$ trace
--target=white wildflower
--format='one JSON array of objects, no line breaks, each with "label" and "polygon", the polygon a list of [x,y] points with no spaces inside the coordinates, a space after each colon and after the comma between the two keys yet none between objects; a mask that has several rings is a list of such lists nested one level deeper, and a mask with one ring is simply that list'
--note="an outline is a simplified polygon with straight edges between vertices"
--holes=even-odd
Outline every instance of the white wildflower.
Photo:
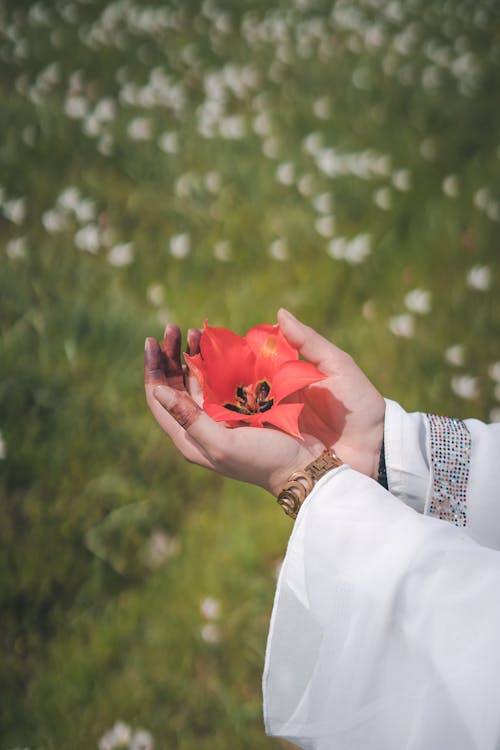
[{"label": "white wildflower", "polygon": [[409,191],[411,186],[411,175],[409,169],[401,169],[393,173],[392,177],[392,181],[395,188],[403,192]]},{"label": "white wildflower", "polygon": [[313,111],[316,117],[319,119],[327,120],[330,115],[330,102],[328,97],[325,96],[315,100],[313,104]]},{"label": "white wildflower", "polygon": [[414,334],[414,319],[412,315],[407,313],[404,313],[399,315],[391,317],[389,320],[389,329],[395,336],[406,338],[412,338]]},{"label": "white wildflower", "polygon": [[170,238],[170,251],[171,255],[179,259],[187,257],[189,255],[191,247],[190,236],[188,233],[181,233]]},{"label": "white wildflower", "polygon": [[146,296],[149,302],[154,305],[157,306],[164,304],[164,287],[160,284],[152,284],[147,288]]},{"label": "white wildflower", "polygon": [[442,183],[442,190],[448,197],[453,198],[457,197],[459,193],[459,183],[457,175],[449,175],[445,177]]},{"label": "white wildflower", "polygon": [[432,138],[428,138],[421,142],[420,147],[420,153],[423,158],[428,161],[433,161],[437,154],[437,148],[435,143]]},{"label": "white wildflower", "polygon": [[284,261],[288,259],[288,248],[286,240],[282,238],[274,239],[269,248],[269,255],[274,259],[280,261]]},{"label": "white wildflower", "polygon": [[93,114],[89,114],[83,121],[82,130],[84,133],[86,135],[93,138],[99,136],[101,132],[101,123]]},{"label": "white wildflower", "polygon": [[154,742],[153,737],[149,731],[142,729],[140,729],[135,731],[130,742],[129,750],[154,750]]},{"label": "white wildflower", "polygon": [[371,238],[369,234],[359,234],[348,241],[344,249],[344,259],[349,263],[353,265],[362,263],[371,252]]},{"label": "white wildflower", "polygon": [[312,194],[314,187],[314,182],[313,178],[311,174],[305,174],[300,177],[297,181],[297,188],[300,194],[304,196],[308,196]]},{"label": "white wildflower", "polygon": [[139,141],[146,141],[150,139],[152,134],[152,123],[148,118],[142,117],[136,117],[130,121],[127,128],[127,132],[130,138]]},{"label": "white wildflower", "polygon": [[74,208],[74,212],[77,219],[79,223],[88,223],[95,218],[96,210],[95,204],[92,200],[88,199],[82,199],[77,202]]},{"label": "white wildflower", "polygon": [[243,116],[237,115],[228,116],[222,117],[219,123],[219,128],[220,134],[224,139],[237,140],[244,138],[246,131],[245,120]]},{"label": "white wildflower", "polygon": [[213,194],[217,194],[221,189],[222,181],[220,173],[214,170],[210,170],[204,177],[204,184],[206,188],[209,192]]},{"label": "white wildflower", "polygon": [[114,750],[119,747],[126,748],[130,742],[132,734],[131,729],[128,725],[121,721],[117,721],[112,728],[105,733],[99,740],[98,745],[99,750]]},{"label": "white wildflower", "polygon": [[160,529],[155,529],[151,534],[146,544],[144,555],[144,559],[146,564],[151,570],[155,570],[159,568],[166,562],[177,554],[180,547],[179,540]]},{"label": "white wildflower", "polygon": [[69,211],[74,211],[78,205],[80,201],[80,193],[78,187],[74,186],[69,186],[64,189],[57,199],[57,204],[62,208]]},{"label": "white wildflower", "polygon": [[332,209],[332,194],[327,192],[316,195],[312,200],[312,204],[315,210],[319,213],[326,214],[330,214]]},{"label": "white wildflower", "polygon": [[474,193],[473,200],[474,205],[479,209],[486,211],[490,200],[490,195],[489,191],[487,187],[483,187],[478,190]]},{"label": "white wildflower", "polygon": [[496,222],[500,222],[500,202],[490,201],[487,206],[486,213],[489,219]]},{"label": "white wildflower", "polygon": [[456,344],[449,347],[445,350],[444,355],[445,360],[450,364],[454,366],[460,367],[464,365],[465,359],[465,350],[464,346],[460,344]]},{"label": "white wildflower", "polygon": [[491,285],[491,269],[487,266],[473,266],[467,274],[467,283],[471,288],[482,291],[487,291]]},{"label": "white wildflower", "polygon": [[390,189],[386,187],[380,187],[375,193],[373,198],[375,203],[380,209],[385,210],[389,210],[392,206],[392,197]]},{"label": "white wildflower", "polygon": [[131,242],[114,245],[110,250],[108,254],[108,262],[115,267],[121,267],[129,265],[134,261],[134,251],[132,242]]},{"label": "white wildflower", "polygon": [[116,115],[116,105],[114,100],[110,98],[102,98],[97,104],[94,110],[94,116],[98,121],[105,122],[109,122],[113,121]]},{"label": "white wildflower", "polygon": [[200,603],[200,612],[206,619],[211,620],[218,619],[220,612],[220,601],[212,597],[205,597]]},{"label": "white wildflower", "polygon": [[471,400],[476,399],[479,394],[479,381],[477,377],[467,374],[453,377],[451,381],[451,387],[454,393],[462,399]]},{"label": "white wildflower", "polygon": [[262,151],[265,156],[271,159],[275,159],[278,158],[280,151],[280,141],[275,137],[268,137],[263,141],[262,146]]},{"label": "white wildflower", "polygon": [[333,216],[321,216],[316,219],[314,223],[315,231],[323,237],[328,238],[334,234],[336,226],[335,217]]},{"label": "white wildflower", "polygon": [[265,137],[270,135],[272,131],[272,123],[270,115],[268,111],[264,111],[255,116],[252,122],[252,127],[255,133],[261,137]]},{"label": "white wildflower", "polygon": [[322,150],[323,144],[323,137],[320,133],[316,132],[312,132],[305,137],[302,144],[303,150],[307,153],[312,156],[316,156]]},{"label": "white wildflower", "polygon": [[65,112],[67,116],[71,119],[83,119],[87,115],[88,107],[88,101],[82,96],[77,95],[73,96],[69,96],[66,100],[65,105]]},{"label": "white wildflower", "polygon": [[290,186],[294,183],[295,175],[295,168],[293,162],[286,162],[278,165],[275,173],[277,181],[281,184],[286,186]]},{"label": "white wildflower", "polygon": [[417,289],[412,290],[406,294],[404,299],[405,305],[410,312],[421,314],[426,314],[430,312],[431,308],[431,294],[429,290]]},{"label": "white wildflower", "polygon": [[178,133],[174,131],[169,131],[171,132],[166,132],[161,135],[158,140],[158,145],[162,151],[168,154],[173,154],[178,153],[179,147],[179,142]]},{"label": "white wildflower", "polygon": [[214,256],[218,261],[225,262],[229,261],[231,258],[231,245],[229,241],[220,240],[216,243],[214,247]]},{"label": "white wildflower", "polygon": [[214,623],[205,623],[201,628],[201,636],[204,641],[210,644],[215,644],[219,643],[221,639],[221,635],[220,628]]},{"label": "white wildflower", "polygon": [[327,251],[328,255],[333,258],[339,260],[344,259],[344,255],[347,245],[347,241],[345,237],[338,237],[331,240],[328,246]]},{"label": "white wildflower", "polygon": [[12,259],[18,259],[22,258],[26,256],[27,244],[27,238],[24,236],[20,237],[14,238],[7,242],[6,247],[6,252],[8,257]]},{"label": "white wildflower", "polygon": [[75,236],[75,243],[79,249],[89,252],[94,254],[98,252],[100,245],[99,227],[94,224],[87,224],[87,225],[78,230]]},{"label": "white wildflower", "polygon": [[488,369],[488,373],[491,378],[492,379],[498,383],[500,383],[500,361],[498,361],[491,364]]},{"label": "white wildflower", "polygon": [[50,209],[42,214],[42,223],[46,231],[52,234],[53,233],[64,231],[67,227],[67,217],[61,212],[54,209]]},{"label": "white wildflower", "polygon": [[10,221],[18,225],[23,223],[26,216],[26,199],[24,197],[13,199],[3,202],[3,212],[5,217]]}]

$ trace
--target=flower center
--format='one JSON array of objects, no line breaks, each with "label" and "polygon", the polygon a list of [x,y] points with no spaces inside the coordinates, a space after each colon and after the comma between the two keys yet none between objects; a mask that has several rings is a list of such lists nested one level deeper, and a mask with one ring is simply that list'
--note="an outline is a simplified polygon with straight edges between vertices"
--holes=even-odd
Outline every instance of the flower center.
[{"label": "flower center", "polygon": [[254,384],[244,386],[239,384],[235,390],[235,402],[222,404],[225,408],[242,414],[249,415],[267,411],[273,407],[273,399],[268,398],[271,387],[267,380],[261,380]]}]

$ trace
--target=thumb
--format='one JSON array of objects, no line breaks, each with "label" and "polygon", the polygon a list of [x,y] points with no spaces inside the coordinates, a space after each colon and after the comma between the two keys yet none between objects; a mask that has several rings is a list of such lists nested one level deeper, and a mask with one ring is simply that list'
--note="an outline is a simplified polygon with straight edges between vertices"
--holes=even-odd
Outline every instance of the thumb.
[{"label": "thumb", "polygon": [[168,386],[160,385],[154,388],[154,397],[176,421],[181,428],[187,432],[190,438],[195,441],[209,460],[217,461],[223,447],[227,440],[226,429],[207,415],[196,403],[187,392],[177,390]]},{"label": "thumb", "polygon": [[278,312],[278,323],[283,334],[289,343],[300,352],[300,354],[326,374],[331,374],[337,370],[336,366],[339,359],[349,356],[310,327],[297,320],[288,310],[281,308]]}]

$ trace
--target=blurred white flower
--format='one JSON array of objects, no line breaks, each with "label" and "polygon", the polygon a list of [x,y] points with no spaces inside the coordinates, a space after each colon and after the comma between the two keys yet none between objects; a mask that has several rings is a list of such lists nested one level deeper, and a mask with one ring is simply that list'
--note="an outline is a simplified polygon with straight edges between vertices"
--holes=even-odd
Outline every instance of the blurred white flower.
[{"label": "blurred white flower", "polygon": [[300,177],[297,181],[297,188],[300,194],[304,196],[308,196],[312,194],[314,187],[314,182],[313,178],[311,174],[305,174]]},{"label": "blurred white flower", "polygon": [[302,144],[303,148],[305,152],[312,156],[316,156],[322,149],[323,145],[323,137],[321,133],[316,132],[312,132],[305,137]]},{"label": "blurred white flower", "polygon": [[75,243],[79,249],[89,252],[94,254],[98,252],[100,245],[100,238],[98,226],[94,224],[88,224],[77,231],[75,235]]},{"label": "blurred white flower", "polygon": [[316,117],[320,119],[327,120],[330,115],[330,102],[328,97],[325,96],[315,100],[313,104],[313,111]]},{"label": "blurred white flower", "polygon": [[445,177],[442,183],[442,189],[445,194],[449,197],[454,198],[458,196],[459,190],[459,183],[457,175],[449,175]]},{"label": "blurred white flower", "polygon": [[375,203],[380,209],[385,210],[389,210],[392,206],[392,197],[390,189],[386,187],[381,187],[375,191],[373,199]]},{"label": "blurred white flower", "polygon": [[252,127],[255,133],[261,137],[265,137],[270,135],[272,131],[272,123],[270,115],[268,111],[264,111],[255,116],[252,122]]},{"label": "blurred white flower", "polygon": [[404,313],[399,315],[391,317],[389,320],[389,329],[395,336],[406,338],[412,338],[414,334],[414,319],[412,315],[408,313]]},{"label": "blurred white flower", "polygon": [[169,131],[171,132],[166,132],[161,135],[158,140],[158,144],[161,150],[169,154],[174,154],[178,152],[179,148],[179,142],[178,133],[174,131]]},{"label": "blurred white flower", "polygon": [[316,219],[314,223],[315,230],[321,236],[327,238],[331,237],[335,231],[336,225],[335,216],[321,216]]},{"label": "blurred white flower", "polygon": [[376,306],[374,300],[370,299],[364,302],[362,306],[362,314],[365,319],[369,321],[374,320],[376,316]]},{"label": "blurred white flower", "polygon": [[432,138],[428,138],[421,142],[419,150],[422,157],[428,161],[433,161],[437,154],[437,148],[435,143]]},{"label": "blurred white flower", "polygon": [[12,259],[18,259],[22,258],[26,256],[27,244],[27,238],[24,236],[10,239],[6,245],[6,252],[8,257]]},{"label": "blurred white flower", "polygon": [[164,287],[160,284],[153,284],[148,287],[146,294],[148,301],[152,304],[156,306],[161,306],[164,302]]},{"label": "blurred white flower", "polygon": [[149,731],[142,729],[140,729],[135,731],[131,739],[129,748],[132,750],[154,750],[154,742],[153,737]]},{"label": "blurred white flower", "polygon": [[474,266],[469,271],[466,278],[469,286],[474,289],[482,291],[486,291],[490,288],[491,282],[491,269],[487,266]]},{"label": "blurred white flower", "polygon": [[229,261],[231,258],[231,245],[229,241],[225,240],[221,240],[216,243],[214,247],[214,256],[218,261],[225,262]]},{"label": "blurred white flower", "polygon": [[114,100],[110,98],[103,98],[95,106],[93,114],[96,119],[102,122],[109,122],[113,120],[116,115],[116,105]]},{"label": "blurred white flower", "polygon": [[344,259],[351,264],[358,264],[364,261],[371,252],[371,238],[369,234],[359,234],[348,241],[344,249]]},{"label": "blurred white flower", "polygon": [[3,212],[5,217],[10,221],[18,225],[23,223],[26,216],[26,199],[22,197],[5,201],[3,204]]},{"label": "blurred white flower", "polygon": [[93,114],[89,114],[84,120],[82,126],[82,130],[84,134],[90,137],[96,137],[100,135],[101,131],[101,123]]},{"label": "blurred white flower", "polygon": [[171,255],[179,259],[184,258],[189,255],[191,247],[190,236],[188,233],[181,233],[183,234],[174,235],[170,240],[170,251]]},{"label": "blurred white flower", "polygon": [[498,383],[500,383],[500,361],[491,364],[488,369],[488,373],[491,378],[492,379]]},{"label": "blurred white flower", "polygon": [[7,455],[7,447],[6,442],[1,431],[0,432],[0,460],[5,460]]},{"label": "blurred white flower", "polygon": [[269,248],[269,255],[274,259],[280,261],[284,261],[288,259],[288,248],[286,240],[282,238],[274,239]]},{"label": "blurred white flower", "polygon": [[98,742],[98,746],[99,750],[114,750],[118,748],[127,748],[130,742],[132,734],[131,729],[128,725],[121,721],[117,721],[110,730],[109,730],[102,736]]},{"label": "blurred white flower", "polygon": [[132,242],[118,244],[112,247],[108,254],[108,262],[115,267],[121,267],[129,265],[134,261],[134,251]]},{"label": "blurred white flower", "polygon": [[178,553],[180,546],[178,539],[168,534],[160,529],[155,529],[151,534],[146,544],[144,555],[144,559],[146,564],[150,569],[155,570],[161,567],[165,562],[173,557]]},{"label": "blurred white flower", "polygon": [[316,195],[312,200],[312,204],[315,210],[319,213],[330,214],[332,209],[332,196],[330,192],[326,192]]},{"label": "blurred white flower", "polygon": [[464,345],[458,344],[449,347],[445,350],[444,355],[445,360],[450,364],[459,367],[463,366],[465,361],[465,350]]},{"label": "blurred white flower", "polygon": [[489,219],[496,222],[500,221],[500,202],[490,201],[487,206],[486,213]]},{"label": "blurred white flower", "polygon": [[212,597],[205,597],[200,603],[200,612],[206,619],[211,620],[218,619],[220,612],[220,601]]},{"label": "blurred white flower", "polygon": [[138,117],[133,119],[128,123],[127,132],[130,138],[139,141],[145,141],[150,139],[152,135],[152,123],[148,118],[142,117]]},{"label": "blurred white flower", "polygon": [[96,211],[95,204],[92,200],[88,199],[82,199],[77,202],[74,208],[74,212],[77,219],[79,223],[87,223],[94,219]]},{"label": "blurred white flower", "polygon": [[481,210],[486,210],[490,200],[490,195],[489,191],[487,187],[483,187],[475,192],[473,198],[473,202],[476,207]]},{"label": "blurred white flower", "polygon": [[57,199],[57,204],[62,208],[69,211],[74,211],[77,207],[80,201],[80,193],[78,187],[74,186],[69,186],[63,190]]},{"label": "blurred white flower", "polygon": [[67,217],[62,213],[54,209],[50,209],[42,214],[41,222],[46,231],[52,234],[53,233],[64,231],[67,227]]},{"label": "blurred white flower", "polygon": [[421,314],[426,314],[430,312],[432,299],[430,291],[421,289],[414,289],[407,293],[404,299],[405,305],[410,312]]},{"label": "blurred white flower", "polygon": [[328,246],[327,251],[328,255],[333,258],[339,260],[344,259],[344,255],[347,245],[347,241],[345,237],[338,237],[331,240]]},{"label": "blurred white flower", "polygon": [[402,192],[406,192],[410,190],[411,184],[411,175],[409,169],[401,169],[393,173],[392,180],[394,187]]},{"label": "blurred white flower", "polygon": [[277,181],[283,185],[287,186],[291,186],[294,182],[295,176],[295,168],[293,162],[286,162],[278,165],[275,173]]},{"label": "blurred white flower", "polygon": [[88,107],[88,102],[83,96],[75,95],[67,97],[65,104],[65,112],[67,116],[71,119],[83,119],[87,115]]},{"label": "blurred white flower", "polygon": [[204,183],[206,188],[209,192],[213,194],[217,194],[221,189],[222,181],[220,173],[214,170],[210,170],[204,177]]},{"label": "blurred white flower", "polygon": [[201,636],[204,641],[211,644],[216,644],[220,642],[221,638],[221,632],[219,627],[214,623],[205,623],[201,628]]},{"label": "blurred white flower", "polygon": [[238,140],[244,138],[246,132],[245,119],[239,115],[224,116],[220,119],[219,126],[220,135],[224,138],[232,140]]},{"label": "blurred white flower", "polygon": [[451,388],[456,395],[463,399],[472,400],[478,397],[479,393],[479,382],[478,378],[471,375],[466,374],[453,377],[451,381]]}]

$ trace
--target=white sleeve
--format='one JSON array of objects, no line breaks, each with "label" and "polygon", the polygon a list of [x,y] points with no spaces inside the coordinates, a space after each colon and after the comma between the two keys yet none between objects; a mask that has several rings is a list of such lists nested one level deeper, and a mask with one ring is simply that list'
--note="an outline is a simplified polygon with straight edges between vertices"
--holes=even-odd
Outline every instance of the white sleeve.
[{"label": "white sleeve", "polygon": [[500,550],[500,488],[498,480],[497,463],[500,459],[500,423],[485,424],[477,420],[460,420],[429,414],[405,412],[397,403],[386,399],[384,442],[388,486],[391,493],[416,510],[464,527],[469,535],[481,544]]},{"label": "white sleeve", "polygon": [[304,504],[295,523],[278,583],[267,646],[263,684],[266,733],[281,737],[309,750],[499,750],[500,740],[500,553],[475,543],[462,528],[415,512],[368,478],[343,465],[322,478]]}]

